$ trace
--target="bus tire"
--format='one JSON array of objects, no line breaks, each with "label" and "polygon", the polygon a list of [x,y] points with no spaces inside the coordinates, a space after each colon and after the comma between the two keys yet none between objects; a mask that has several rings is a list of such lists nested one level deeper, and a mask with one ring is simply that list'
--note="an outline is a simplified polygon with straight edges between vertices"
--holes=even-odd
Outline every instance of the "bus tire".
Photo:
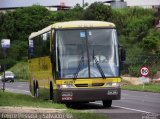
[{"label": "bus tire", "polygon": [[112,100],[103,100],[102,103],[103,101],[103,106],[107,108],[111,107],[112,103]]},{"label": "bus tire", "polygon": [[37,80],[36,83],[36,88],[35,92],[36,90],[35,95],[37,97],[39,97],[39,88]]},{"label": "bus tire", "polygon": [[36,90],[36,85],[34,80],[33,82],[33,95],[35,98]]},{"label": "bus tire", "polygon": [[71,102],[68,102],[66,103],[65,104],[67,108],[72,108],[74,105],[75,104]]},{"label": "bus tire", "polygon": [[53,86],[51,81],[50,84],[50,100],[53,100]]},{"label": "bus tire", "polygon": [[38,97],[39,96],[39,92],[38,83],[39,82],[35,81],[33,83],[34,97]]}]

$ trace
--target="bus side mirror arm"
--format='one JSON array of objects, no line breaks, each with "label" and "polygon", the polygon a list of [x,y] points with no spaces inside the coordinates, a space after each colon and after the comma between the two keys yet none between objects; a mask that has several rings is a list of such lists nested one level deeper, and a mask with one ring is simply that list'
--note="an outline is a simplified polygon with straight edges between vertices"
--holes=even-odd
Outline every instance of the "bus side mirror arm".
[{"label": "bus side mirror arm", "polygon": [[121,50],[121,60],[122,62],[126,61],[126,51],[124,47],[122,47]]},{"label": "bus side mirror arm", "polygon": [[122,62],[126,61],[126,51],[124,47],[119,45],[120,51],[120,61]]}]

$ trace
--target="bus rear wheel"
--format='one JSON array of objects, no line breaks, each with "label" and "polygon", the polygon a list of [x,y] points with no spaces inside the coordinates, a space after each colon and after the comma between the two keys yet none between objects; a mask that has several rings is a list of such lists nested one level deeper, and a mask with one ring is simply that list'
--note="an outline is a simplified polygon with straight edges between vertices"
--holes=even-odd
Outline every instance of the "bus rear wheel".
[{"label": "bus rear wheel", "polygon": [[53,89],[52,82],[50,82],[50,100],[53,100]]},{"label": "bus rear wheel", "polygon": [[112,103],[112,100],[103,100],[102,103],[103,101],[103,106],[107,108],[111,107]]},{"label": "bus rear wheel", "polygon": [[35,83],[35,80],[33,84],[34,90],[34,97],[38,97],[39,95],[39,91],[38,84],[37,80]]}]

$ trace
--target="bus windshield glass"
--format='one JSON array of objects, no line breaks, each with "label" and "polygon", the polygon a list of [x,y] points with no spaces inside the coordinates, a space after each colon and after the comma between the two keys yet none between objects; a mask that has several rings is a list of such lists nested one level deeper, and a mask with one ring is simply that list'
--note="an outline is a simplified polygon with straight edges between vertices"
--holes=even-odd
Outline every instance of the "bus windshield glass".
[{"label": "bus windshield glass", "polygon": [[57,30],[56,33],[56,77],[61,79],[64,78],[89,78],[114,77],[118,77],[119,75],[119,68],[118,49],[117,38],[117,34],[115,29],[102,29],[94,28],[96,29],[74,30],[76,29],[68,30]]}]

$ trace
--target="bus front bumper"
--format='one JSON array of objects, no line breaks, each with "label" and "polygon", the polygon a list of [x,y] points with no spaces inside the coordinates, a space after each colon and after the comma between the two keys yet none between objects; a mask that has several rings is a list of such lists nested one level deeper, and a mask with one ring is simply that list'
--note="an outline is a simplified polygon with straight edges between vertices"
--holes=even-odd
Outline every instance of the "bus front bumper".
[{"label": "bus front bumper", "polygon": [[120,87],[116,87],[118,88],[82,88],[74,89],[76,88],[72,89],[73,88],[67,89],[58,89],[56,94],[57,101],[62,102],[87,102],[99,100],[120,100],[121,95],[121,91]]}]

